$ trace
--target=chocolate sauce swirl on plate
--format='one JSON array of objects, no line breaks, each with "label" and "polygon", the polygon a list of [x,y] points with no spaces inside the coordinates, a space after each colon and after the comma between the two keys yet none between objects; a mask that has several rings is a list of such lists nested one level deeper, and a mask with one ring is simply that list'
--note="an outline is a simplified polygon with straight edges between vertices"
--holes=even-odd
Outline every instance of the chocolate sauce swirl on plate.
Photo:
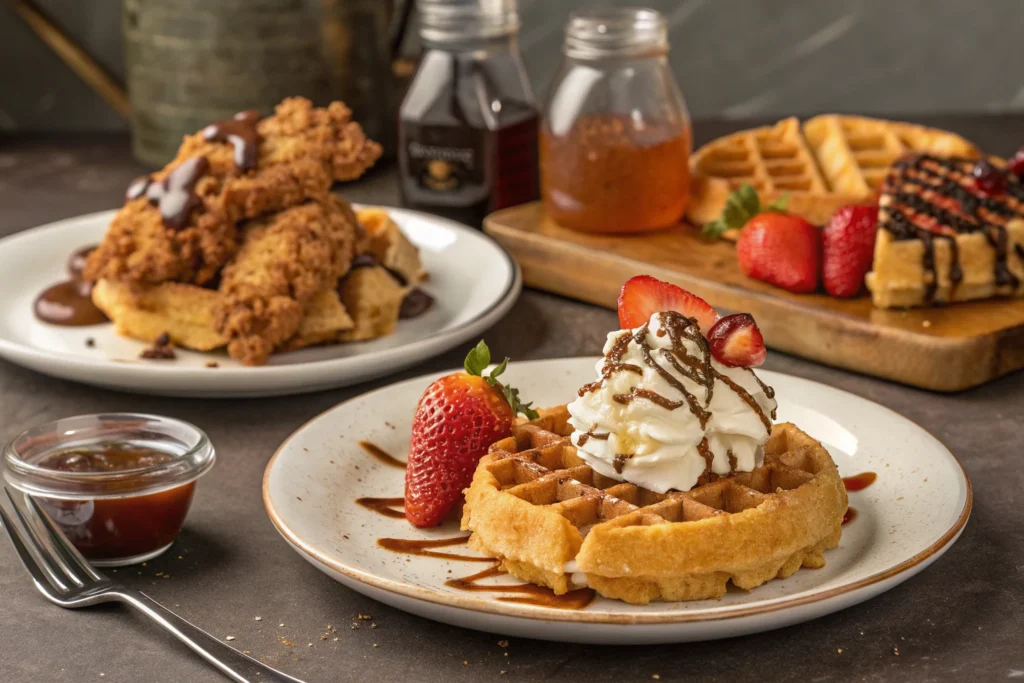
[{"label": "chocolate sauce swirl on plate", "polygon": [[38,320],[50,324],[62,326],[86,326],[108,322],[108,317],[92,302],[91,295],[93,283],[83,279],[82,275],[88,255],[95,249],[97,245],[91,245],[77,249],[68,257],[66,268],[70,279],[51,285],[37,296],[33,303],[33,313]]}]

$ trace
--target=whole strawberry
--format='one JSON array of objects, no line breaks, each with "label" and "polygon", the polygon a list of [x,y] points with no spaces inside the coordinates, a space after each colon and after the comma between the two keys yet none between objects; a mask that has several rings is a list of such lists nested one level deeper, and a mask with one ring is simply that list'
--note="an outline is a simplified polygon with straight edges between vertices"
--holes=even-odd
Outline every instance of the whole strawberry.
[{"label": "whole strawberry", "polygon": [[812,293],[818,286],[821,258],[821,247],[819,230],[802,218],[789,214],[769,212],[757,215],[745,225],[737,243],[737,257],[741,269],[747,276],[764,281],[794,293]]},{"label": "whole strawberry", "polygon": [[721,218],[704,226],[702,233],[705,237],[735,239],[740,268],[749,277],[761,280],[795,293],[812,292],[817,288],[821,258],[820,232],[806,220],[784,211],[789,196],[785,195],[763,208],[755,188],[749,184],[743,184],[728,196]]},{"label": "whole strawberry", "polygon": [[405,495],[405,515],[410,522],[419,527],[429,527],[439,525],[461,499],[463,489],[469,485],[478,462],[492,443],[508,436],[516,414],[520,411],[533,420],[538,413],[519,401],[518,390],[502,385],[497,378],[507,368],[507,358],[486,377],[481,374],[490,362],[490,351],[482,340],[467,356],[464,365],[465,371],[440,378],[430,385],[420,399],[413,418],[411,443],[406,472]]},{"label": "whole strawberry", "polygon": [[826,292],[837,297],[853,297],[861,291],[866,273],[871,269],[877,230],[878,208],[869,206],[847,206],[837,210],[823,230],[823,279]]}]

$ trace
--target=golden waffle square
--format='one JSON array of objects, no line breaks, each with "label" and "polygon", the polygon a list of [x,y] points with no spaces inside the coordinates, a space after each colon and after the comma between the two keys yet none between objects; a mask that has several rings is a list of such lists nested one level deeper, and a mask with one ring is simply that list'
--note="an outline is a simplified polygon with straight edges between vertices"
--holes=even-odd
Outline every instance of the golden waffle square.
[{"label": "golden waffle square", "polygon": [[909,307],[1000,296],[1024,296],[1024,182],[1008,173],[1006,191],[989,195],[977,189],[972,174],[976,161],[968,158],[913,155],[894,163],[883,182],[879,205],[879,226],[872,271],[865,277],[875,305],[881,307]]},{"label": "golden waffle square", "polygon": [[873,202],[889,166],[900,157],[910,152],[927,152],[939,155],[978,157],[978,151],[971,143],[953,133],[907,123],[862,117],[828,114],[809,119],[801,125],[796,118],[786,118],[773,126],[741,131],[712,141],[695,152],[690,161],[694,176],[686,217],[700,226],[720,217],[730,192],[745,183],[753,184],[764,204],[788,194],[788,210],[817,225],[823,225],[837,209],[844,205]]},{"label": "golden waffle square", "polygon": [[466,497],[461,528],[472,532],[470,547],[500,560],[509,573],[523,580],[550,587],[558,594],[586,585],[607,597],[642,605],[654,600],[679,601],[722,597],[729,582],[748,591],[771,579],[788,577],[802,567],[824,567],[824,550],[837,546],[848,498],[837,468],[822,445],[791,424],[776,424],[765,448],[764,464],[753,471],[704,481],[690,491],[662,494],[600,475],[587,465],[569,441],[568,413],[564,406],[547,411],[537,420],[515,426],[511,437],[495,443],[479,464]]},{"label": "golden waffle square", "polygon": [[330,288],[317,293],[307,304],[297,333],[276,350],[279,351],[291,351],[313,346],[337,342],[344,333],[354,328],[354,322],[344,306],[336,289]]},{"label": "golden waffle square", "polygon": [[396,327],[403,299],[408,292],[408,288],[399,284],[393,276],[382,266],[356,267],[344,277],[339,285],[340,300],[353,320],[353,327],[339,335],[342,341],[364,341],[391,334]]},{"label": "golden waffle square", "polygon": [[167,282],[155,285],[143,285],[106,279],[95,282],[92,292],[92,300],[113,322],[118,334],[152,343],[165,332],[173,345],[200,351],[209,351],[225,346],[228,340],[216,331],[214,325],[215,312],[221,296],[217,291],[185,283]]},{"label": "golden waffle square", "polygon": [[[92,293],[93,302],[114,322],[118,334],[152,343],[165,332],[175,346],[201,351],[211,351],[227,345],[228,339],[215,330],[213,322],[222,296],[218,291],[184,283],[169,282],[156,285],[140,285],[103,279],[95,284]],[[354,324],[341,302],[335,290],[329,289],[316,294],[307,305],[296,334],[276,350],[281,351],[294,350],[314,345],[337,341],[342,333],[353,328]]]},{"label": "golden waffle square", "polygon": [[426,276],[418,250],[401,231],[385,209],[369,208],[356,211],[357,218],[367,233],[370,252],[374,255],[380,264],[410,285],[415,285],[424,281]]}]

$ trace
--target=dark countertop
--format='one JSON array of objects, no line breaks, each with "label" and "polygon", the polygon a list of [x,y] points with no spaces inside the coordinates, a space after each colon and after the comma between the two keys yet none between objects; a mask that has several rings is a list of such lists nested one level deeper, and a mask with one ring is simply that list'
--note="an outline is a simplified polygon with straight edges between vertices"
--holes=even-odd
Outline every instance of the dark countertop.
[{"label": "dark countertop", "polygon": [[[595,647],[512,639],[506,649],[497,644],[502,637],[437,624],[384,606],[339,585],[309,565],[281,540],[263,511],[260,488],[264,466],[276,446],[306,420],[342,400],[402,378],[460,365],[464,350],[454,351],[399,375],[345,389],[294,397],[227,401],[172,399],[129,395],[53,379],[0,361],[0,435],[4,440],[41,421],[88,412],[130,410],[161,413],[189,420],[207,431],[217,447],[219,463],[203,482],[187,526],[176,545],[160,559],[115,574],[215,635],[236,637],[232,644],[308,681],[437,681],[522,680],[587,681],[698,680],[988,680],[1024,676],[1024,530],[1019,523],[1024,477],[1020,461],[1020,411],[1024,403],[1024,373],[1019,373],[954,396],[929,393],[817,365],[778,353],[770,353],[766,367],[848,390],[896,410],[935,434],[960,458],[975,486],[975,510],[959,542],[922,574],[871,601],[821,619],[772,632],[716,642],[628,648]],[[127,608],[107,607],[71,612],[52,606],[36,593],[6,540],[0,542],[0,678],[11,683],[50,681],[163,682],[224,680],[182,646]],[[131,160],[123,136],[0,140],[0,234],[117,205],[128,180],[145,169]],[[596,354],[615,319],[613,312],[528,290],[507,317],[485,335],[496,354],[519,360]],[[935,119],[997,154],[1009,154],[1024,138],[1024,118],[975,116]],[[391,171],[384,169],[342,191],[353,200],[394,204],[397,198]],[[737,126],[723,123],[696,126],[697,143]],[[349,627],[358,613],[372,615],[376,629]],[[329,624],[338,627],[337,639],[320,640]],[[294,648],[280,644],[278,635],[294,642]]]}]

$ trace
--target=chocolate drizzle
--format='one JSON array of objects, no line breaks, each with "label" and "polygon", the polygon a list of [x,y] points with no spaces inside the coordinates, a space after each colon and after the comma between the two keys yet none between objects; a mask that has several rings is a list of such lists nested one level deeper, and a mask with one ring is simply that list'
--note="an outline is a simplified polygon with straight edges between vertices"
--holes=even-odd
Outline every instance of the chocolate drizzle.
[{"label": "chocolate drizzle", "polygon": [[456,553],[440,552],[434,549],[463,545],[469,540],[468,535],[438,539],[415,539],[379,538],[376,545],[392,552],[409,554],[448,560],[455,560],[471,562],[483,562],[494,563],[493,557],[480,557]]},{"label": "chocolate drizzle", "polygon": [[767,430],[770,433],[772,426],[772,419],[774,419],[774,413],[771,419],[766,415],[752,395],[741,386],[725,375],[714,370],[715,376],[729,387],[746,403],[756,412]]},{"label": "chocolate drizzle", "polygon": [[709,446],[708,440],[705,436],[697,446],[698,453],[705,459],[705,467],[701,476],[706,479],[712,472],[712,468],[714,460],[714,455]]},{"label": "chocolate drizzle", "polygon": [[256,167],[258,159],[258,148],[261,138],[256,127],[262,116],[257,110],[248,110],[236,113],[232,119],[220,121],[209,125],[201,132],[206,141],[230,142],[234,149],[234,160],[236,165],[240,170],[247,171]]},{"label": "chocolate drizzle", "polygon": [[[939,282],[935,254],[935,239],[945,240],[950,246],[950,263],[948,278],[954,291],[963,278],[957,235],[982,232],[995,253],[994,278],[997,286],[1017,288],[1021,281],[1008,267],[1009,237],[1005,224],[1013,217],[1024,217],[1024,183],[1010,176],[1004,193],[997,195],[982,194],[976,191],[971,172],[977,160],[958,158],[943,158],[922,154],[904,158],[894,164],[882,188],[883,197],[888,200],[881,210],[879,226],[887,231],[897,240],[920,239],[924,247],[922,266],[926,274],[925,301],[933,301]],[[1019,244],[1013,246],[1019,258],[1024,259],[1024,249]]]},{"label": "chocolate drizzle", "polygon": [[577,444],[580,448],[591,439],[600,440],[609,440],[610,434],[606,433],[602,434],[594,433],[598,426],[595,422],[588,431],[580,435],[577,439]]},{"label": "chocolate drizzle", "polygon": [[[712,366],[710,349],[695,320],[673,311],[659,312],[660,327],[656,334],[660,337],[668,336],[671,348],[657,350],[660,356],[678,373],[703,388],[703,402],[686,388],[683,382],[656,361],[654,348],[647,342],[650,324],[646,323],[635,332],[626,332],[616,339],[602,366],[600,379],[581,388],[579,392],[580,396],[601,388],[606,380],[621,370],[643,375],[642,367],[621,362],[631,340],[638,345],[645,364],[682,395],[682,400],[674,400],[649,389],[634,387],[629,393],[613,395],[613,400],[621,404],[628,404],[636,400],[646,400],[670,411],[686,406],[705,430],[711,416],[709,407],[713,394],[715,380],[720,380],[733,391],[755,412],[770,434],[775,413],[774,409],[770,418],[747,390]],[[714,456],[706,437],[698,445],[697,450],[705,461],[704,478],[711,474]],[[617,454],[612,462],[616,472],[621,474],[632,454]],[[590,430],[577,438],[577,446],[583,446],[590,438],[600,438],[594,432],[597,427],[595,423]],[[774,391],[747,368],[767,397],[774,398]],[[690,355],[686,345],[687,340],[698,348],[697,355]],[[736,459],[730,450],[728,454],[731,471],[735,471]],[[609,438],[607,434],[599,436]]]},{"label": "chocolate drizzle", "polygon": [[601,378],[594,382],[584,385],[578,392],[579,396],[600,389],[603,385],[604,381],[618,371],[627,371],[640,375],[644,374],[642,368],[636,365],[622,363],[621,361],[633,337],[631,332],[624,332],[616,341],[612,348],[605,357],[605,361],[601,371]]},{"label": "chocolate drizzle", "polygon": [[132,180],[125,192],[125,201],[131,201],[139,198],[143,196],[151,183],[151,178],[147,175],[139,176]]},{"label": "chocolate drizzle", "polygon": [[152,205],[158,206],[164,226],[178,231],[186,226],[192,212],[202,204],[202,199],[194,192],[195,184],[210,170],[209,162],[204,156],[198,156],[186,160],[173,170],[161,181],[154,181],[148,176],[138,177],[130,184],[126,193],[126,202],[145,196]]}]

